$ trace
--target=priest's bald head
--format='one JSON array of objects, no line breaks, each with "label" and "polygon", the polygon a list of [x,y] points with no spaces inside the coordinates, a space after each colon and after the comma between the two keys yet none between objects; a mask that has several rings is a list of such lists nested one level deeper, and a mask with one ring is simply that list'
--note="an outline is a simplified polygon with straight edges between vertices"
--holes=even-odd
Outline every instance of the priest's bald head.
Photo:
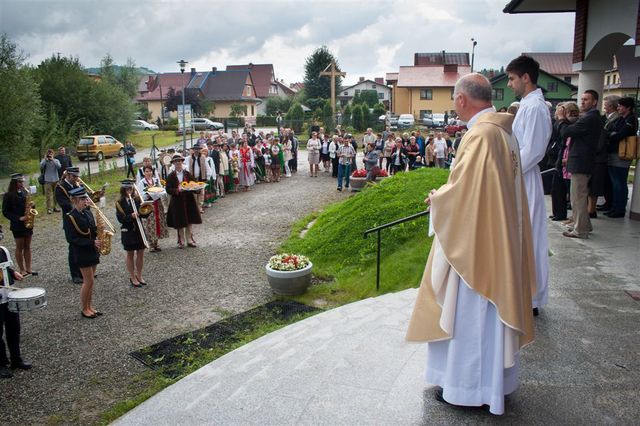
[{"label": "priest's bald head", "polygon": [[457,114],[463,121],[467,121],[473,117],[476,113],[492,106],[492,88],[488,79],[484,76],[478,73],[471,73],[459,79],[455,86],[454,93],[454,104]]}]

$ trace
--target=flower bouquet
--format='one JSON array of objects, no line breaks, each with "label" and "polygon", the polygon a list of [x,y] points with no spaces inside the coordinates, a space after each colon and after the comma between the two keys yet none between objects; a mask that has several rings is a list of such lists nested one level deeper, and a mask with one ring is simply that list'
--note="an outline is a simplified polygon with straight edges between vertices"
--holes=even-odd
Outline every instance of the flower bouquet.
[{"label": "flower bouquet", "polygon": [[302,255],[290,254],[285,253],[277,255],[271,257],[269,261],[269,267],[274,270],[283,271],[292,271],[306,268],[310,263],[308,257]]}]

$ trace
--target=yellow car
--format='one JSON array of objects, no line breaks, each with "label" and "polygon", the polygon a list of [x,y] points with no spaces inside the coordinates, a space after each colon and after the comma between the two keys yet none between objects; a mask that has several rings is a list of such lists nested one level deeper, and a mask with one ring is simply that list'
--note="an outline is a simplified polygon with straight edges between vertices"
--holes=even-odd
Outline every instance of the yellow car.
[{"label": "yellow car", "polygon": [[119,156],[123,157],[125,152],[123,144],[113,137],[109,135],[94,135],[90,136],[83,136],[78,143],[76,151],[80,162],[88,158],[94,158],[100,161],[107,157]]}]

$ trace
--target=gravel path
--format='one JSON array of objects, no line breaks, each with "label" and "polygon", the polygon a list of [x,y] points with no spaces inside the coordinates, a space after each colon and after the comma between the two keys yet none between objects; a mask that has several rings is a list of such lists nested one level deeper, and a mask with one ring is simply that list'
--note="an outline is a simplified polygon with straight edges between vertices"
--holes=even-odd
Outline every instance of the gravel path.
[{"label": "gravel path", "polygon": [[[48,226],[45,230],[36,228],[33,241],[34,269],[40,272],[39,277],[28,277],[22,286],[43,286],[47,290],[48,308],[22,314],[22,354],[35,365],[31,371],[17,371],[13,379],[0,381],[0,424],[96,423],[101,412],[119,401],[134,395],[140,389],[133,379],[146,368],[127,354],[132,351],[220,320],[226,312],[238,313],[270,300],[272,296],[264,272],[264,265],[288,233],[293,222],[326,204],[350,196],[347,192],[336,192],[336,180],[321,171],[318,178],[307,178],[308,164],[301,160],[298,173],[278,183],[256,185],[249,193],[230,194],[205,212],[203,225],[195,226],[195,237],[200,247],[178,250],[175,244],[175,233],[161,242],[162,252],[145,254],[145,278],[149,285],[138,290],[129,285],[119,233],[114,237],[111,254],[101,259],[94,295],[95,305],[106,315],[94,320],[81,319],[79,304],[79,286],[70,282],[67,264],[67,247],[58,218],[45,215]],[[115,225],[115,208],[107,208],[106,213]],[[13,253],[13,240],[9,234],[4,242]]]}]

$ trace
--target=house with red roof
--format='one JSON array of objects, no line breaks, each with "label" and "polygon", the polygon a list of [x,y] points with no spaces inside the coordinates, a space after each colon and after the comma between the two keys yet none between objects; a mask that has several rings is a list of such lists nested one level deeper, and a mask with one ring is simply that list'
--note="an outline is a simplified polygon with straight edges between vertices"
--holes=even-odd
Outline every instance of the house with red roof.
[{"label": "house with red roof", "polygon": [[257,104],[257,114],[262,115],[266,114],[266,102],[268,98],[277,97],[284,97],[291,96],[295,93],[289,88],[281,82],[276,79],[273,64],[256,64],[250,63],[245,65],[229,65],[226,67],[227,71],[233,71],[248,70],[252,78],[256,93],[256,96],[261,99]]},{"label": "house with red roof", "polygon": [[453,109],[453,90],[458,79],[470,72],[468,53],[448,53],[444,51],[435,53],[415,53],[413,66],[401,66],[397,73],[387,73],[386,78],[387,84],[392,86],[391,101],[391,111],[396,114],[412,114],[417,120],[434,113],[443,113]]},{"label": "house with red roof", "polygon": [[577,87],[578,81],[578,72],[573,71],[572,56],[572,52],[522,52],[522,55],[528,56],[536,60],[540,64],[540,68],[553,76],[573,85]]},{"label": "house with red roof", "polygon": [[[138,95],[134,100],[139,103],[146,106],[151,115],[151,122],[162,116],[162,112],[164,108],[164,102],[171,87],[177,92],[181,90],[188,85],[192,77],[190,73],[175,73],[161,73],[153,75],[148,75],[145,80],[138,87]],[[178,113],[174,112],[170,115],[176,117]],[[166,113],[164,119],[169,118]]]}]

